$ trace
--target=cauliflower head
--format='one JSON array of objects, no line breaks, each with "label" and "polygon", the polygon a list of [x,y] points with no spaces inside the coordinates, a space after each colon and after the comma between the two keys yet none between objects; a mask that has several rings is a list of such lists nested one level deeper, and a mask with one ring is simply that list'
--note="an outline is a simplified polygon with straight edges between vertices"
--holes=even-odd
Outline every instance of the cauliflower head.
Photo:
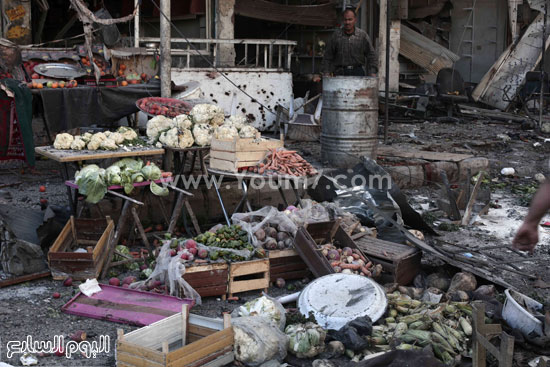
[{"label": "cauliflower head", "polygon": [[207,124],[195,124],[192,131],[195,142],[198,146],[205,146],[210,145],[212,136],[212,131],[211,127]]},{"label": "cauliflower head", "polygon": [[228,125],[224,125],[217,127],[214,133],[214,137],[217,139],[226,140],[231,140],[239,136],[239,134],[238,130],[234,126]]},{"label": "cauliflower head", "polygon": [[192,132],[188,129],[182,129],[184,130],[180,130],[178,135],[179,141],[179,148],[186,148],[191,147],[194,143],[195,141],[193,137]]},{"label": "cauliflower head", "polygon": [[248,124],[248,121],[245,115],[233,115],[226,119],[224,125],[228,125],[233,126],[238,130],[242,129],[244,126]]},{"label": "cauliflower head", "polygon": [[71,144],[70,149],[77,150],[82,150],[86,148],[86,142],[80,137],[82,136],[75,136],[73,141]]},{"label": "cauliflower head", "polygon": [[177,116],[173,119],[173,122],[178,129],[182,130],[186,129],[190,129],[192,126],[192,122],[188,114],[182,114]]},{"label": "cauliflower head", "polygon": [[239,132],[239,136],[242,138],[255,138],[258,131],[257,129],[250,125],[246,125],[242,127]]},{"label": "cauliflower head", "polygon": [[102,142],[108,138],[105,134],[106,133],[98,132],[100,133],[93,134],[90,140],[87,145],[88,150],[96,150],[100,148]]},{"label": "cauliflower head", "polygon": [[147,122],[147,129],[146,133],[149,139],[153,141],[157,140],[161,132],[165,130],[169,129],[173,127],[173,121],[170,119],[162,115],[158,115],[153,118]]},{"label": "cauliflower head", "polygon": [[91,133],[87,132],[85,133],[81,136],[81,139],[86,143],[88,143],[91,139],[93,135]]},{"label": "cauliflower head", "polygon": [[159,137],[159,142],[160,142],[166,146],[171,147],[177,148],[178,146],[178,128],[174,127],[170,129],[161,133]]},{"label": "cauliflower head", "polygon": [[111,138],[104,139],[106,140],[101,141],[100,146],[101,149],[110,150],[114,150],[118,149],[118,146],[115,141]]},{"label": "cauliflower head", "polygon": [[209,104],[199,104],[194,106],[190,113],[195,124],[209,124],[216,127],[224,123],[225,117],[224,111],[219,107],[215,105]]},{"label": "cauliflower head", "polygon": [[71,134],[65,133],[60,133],[62,134],[57,134],[53,145],[55,149],[70,149],[72,143],[74,139],[74,138]]},{"label": "cauliflower head", "polygon": [[114,140],[114,141],[118,146],[118,144],[122,144],[125,140],[124,136],[121,133],[117,132],[112,132],[108,137],[109,139]]},{"label": "cauliflower head", "polygon": [[136,132],[131,128],[122,126],[118,128],[116,133],[122,135],[123,139],[123,141],[121,143],[125,141],[132,141],[136,139],[137,139],[138,136]]}]

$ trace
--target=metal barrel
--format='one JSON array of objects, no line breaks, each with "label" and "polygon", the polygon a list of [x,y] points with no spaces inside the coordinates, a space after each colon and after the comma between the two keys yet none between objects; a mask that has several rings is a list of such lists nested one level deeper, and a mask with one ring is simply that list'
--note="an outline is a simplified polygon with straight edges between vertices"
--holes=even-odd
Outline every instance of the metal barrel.
[{"label": "metal barrel", "polygon": [[321,145],[321,155],[323,162],[328,162],[332,167],[345,168],[352,167],[360,162],[361,157],[366,156],[376,159],[376,155],[378,128],[378,77],[335,76],[323,78],[323,99]]}]

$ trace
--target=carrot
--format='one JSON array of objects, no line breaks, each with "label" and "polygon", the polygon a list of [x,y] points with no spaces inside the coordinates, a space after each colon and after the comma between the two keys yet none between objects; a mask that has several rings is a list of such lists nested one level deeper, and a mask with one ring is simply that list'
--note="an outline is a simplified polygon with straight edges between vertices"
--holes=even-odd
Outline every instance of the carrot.
[{"label": "carrot", "polygon": [[195,263],[199,264],[208,263],[208,260],[201,259],[198,259],[194,260],[194,264]]},{"label": "carrot", "polygon": [[240,298],[236,296],[234,297],[229,297],[228,296],[227,301],[238,301],[239,299]]},{"label": "carrot", "polygon": [[365,267],[366,269],[370,269],[373,265],[373,263],[369,261],[369,262],[366,263]]},{"label": "carrot", "polygon": [[162,172],[161,175],[162,179],[163,178],[171,177],[172,176],[172,172]]},{"label": "carrot", "polygon": [[338,261],[333,261],[330,263],[331,267],[340,266],[340,263],[342,262]]},{"label": "carrot", "polygon": [[360,269],[360,265],[358,264],[349,264],[341,263],[340,266],[343,269],[358,270]]},{"label": "carrot", "polygon": [[152,226],[150,226],[144,229],[145,234],[146,233],[151,232],[153,230]]},{"label": "carrot", "polygon": [[360,258],[359,254],[355,253],[353,253],[352,256],[355,260],[359,260]]}]

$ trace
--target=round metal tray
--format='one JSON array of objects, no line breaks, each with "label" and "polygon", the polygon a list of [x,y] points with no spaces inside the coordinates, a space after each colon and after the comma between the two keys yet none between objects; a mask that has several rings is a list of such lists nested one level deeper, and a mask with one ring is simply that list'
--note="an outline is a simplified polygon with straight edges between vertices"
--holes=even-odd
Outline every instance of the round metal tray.
[{"label": "round metal tray", "polygon": [[182,114],[185,113],[189,113],[193,106],[189,103],[181,100],[171,98],[155,97],[147,97],[136,101],[136,105],[139,110],[149,116],[154,117],[160,115],[164,115],[167,117],[172,118],[178,116],[173,114],[168,113],[164,114],[163,113],[153,114],[143,109],[141,105],[144,101],[158,106],[176,107],[180,109]]},{"label": "round metal tray", "polygon": [[36,65],[34,69],[36,73],[40,74],[47,77],[63,79],[74,79],[87,74],[86,73],[85,70],[76,65],[60,63],[43,63],[45,64]]}]

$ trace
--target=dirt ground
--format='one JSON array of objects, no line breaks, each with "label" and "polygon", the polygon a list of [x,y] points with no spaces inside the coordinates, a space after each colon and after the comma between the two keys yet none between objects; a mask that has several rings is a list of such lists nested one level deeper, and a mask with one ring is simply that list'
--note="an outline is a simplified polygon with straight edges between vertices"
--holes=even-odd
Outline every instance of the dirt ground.
[{"label": "dirt ground", "polygon": [[[389,128],[388,143],[415,149],[467,153],[488,158],[490,163],[491,193],[492,206],[487,215],[476,218],[473,225],[462,227],[455,231],[438,230],[441,236],[426,239],[435,247],[440,240],[454,242],[467,246],[474,244],[500,245],[509,244],[526,211],[530,196],[538,184],[534,177],[539,172],[550,178],[550,141],[530,130],[522,130],[520,124],[471,120],[456,124],[430,122],[418,123],[394,123]],[[114,348],[117,328],[122,328],[126,333],[136,327],[64,314],[59,309],[77,293],[77,287],[63,287],[62,282],[42,279],[0,289],[0,361],[20,366],[19,354],[7,359],[7,342],[25,340],[29,335],[35,340],[45,341],[52,340],[55,335],[68,335],[78,329],[86,330],[91,340],[98,340],[100,335],[110,336],[110,350],[91,359],[78,355],[71,359],[53,356],[39,358],[39,366],[115,366]],[[47,198],[50,205],[67,206],[67,196],[56,163],[49,161],[37,160],[36,170],[22,169],[16,165],[9,168],[0,165],[0,185],[18,183],[18,185],[0,188],[0,204],[21,208],[40,210],[40,198]],[[541,240],[532,261],[516,264],[526,273],[538,274],[544,281],[550,283],[550,228],[541,228]],[[214,298],[205,299],[203,305],[194,307],[192,312],[210,317],[221,317],[223,312],[230,311],[239,304],[257,296],[258,292],[250,292],[242,296],[240,302],[229,302]],[[412,206],[419,210],[423,207],[435,208],[436,199],[440,197],[440,189],[436,184],[405,190]],[[543,300],[550,301],[550,289],[533,288],[533,280],[512,273],[502,272],[503,278],[529,295],[534,295]],[[309,151],[305,158],[314,161],[319,159],[318,147],[313,144],[305,144],[302,149]],[[516,171],[516,177],[502,176],[499,171],[505,167],[513,167]],[[295,291],[271,288],[270,295],[276,296]],[[292,285],[297,291],[305,285],[300,281],[293,281]],[[47,193],[39,193],[38,185],[46,185]],[[60,299],[53,299],[52,295],[56,291],[61,293]],[[443,220],[436,216],[434,226]],[[525,365],[523,360],[517,360],[516,365]],[[498,250],[510,255],[507,250]],[[548,214],[544,220],[550,221]],[[500,134],[506,134],[510,140]]]}]

